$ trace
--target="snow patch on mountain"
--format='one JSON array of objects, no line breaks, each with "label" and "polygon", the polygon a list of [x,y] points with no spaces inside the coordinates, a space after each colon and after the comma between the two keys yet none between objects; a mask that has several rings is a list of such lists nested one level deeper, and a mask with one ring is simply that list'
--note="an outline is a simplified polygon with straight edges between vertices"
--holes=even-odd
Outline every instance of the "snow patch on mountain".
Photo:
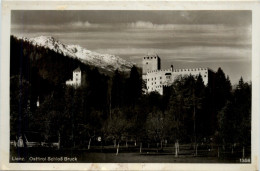
[{"label": "snow patch on mountain", "polygon": [[109,54],[102,54],[88,50],[78,45],[67,45],[62,43],[54,38],[50,36],[40,36],[38,37],[33,38],[17,37],[17,38],[28,42],[36,46],[36,45],[39,46],[50,49],[65,56],[75,58],[86,64],[93,65],[97,67],[99,67],[112,71],[117,69],[120,71],[129,71],[134,64],[134,63],[125,60],[117,56]]}]

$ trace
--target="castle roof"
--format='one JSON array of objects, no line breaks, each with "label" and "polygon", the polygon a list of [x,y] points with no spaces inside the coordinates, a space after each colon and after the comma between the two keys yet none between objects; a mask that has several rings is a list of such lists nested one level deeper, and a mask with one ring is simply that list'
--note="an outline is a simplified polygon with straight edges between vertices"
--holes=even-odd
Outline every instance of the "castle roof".
[{"label": "castle roof", "polygon": [[81,72],[80,67],[76,68],[73,72],[80,72],[80,70]]},{"label": "castle roof", "polygon": [[158,54],[154,53],[150,53],[145,56],[147,57],[159,57]]},{"label": "castle roof", "polygon": [[147,72],[148,74],[152,73],[163,72],[180,72],[188,70],[188,71],[191,70],[199,71],[200,70],[209,70],[215,73],[212,69],[208,68],[188,68],[174,69],[172,71],[172,68],[168,69],[164,69],[156,70],[152,70]]}]

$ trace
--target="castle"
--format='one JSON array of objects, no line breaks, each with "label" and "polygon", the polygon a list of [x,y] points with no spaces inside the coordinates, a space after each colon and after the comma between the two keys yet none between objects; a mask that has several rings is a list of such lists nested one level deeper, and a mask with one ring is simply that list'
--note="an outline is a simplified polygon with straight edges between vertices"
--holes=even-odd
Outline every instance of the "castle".
[{"label": "castle", "polygon": [[71,79],[67,81],[66,80],[66,85],[75,87],[76,88],[80,86],[81,86],[81,71],[79,67],[73,71],[73,77],[72,81]]},{"label": "castle", "polygon": [[146,93],[150,93],[151,92],[156,91],[160,94],[163,95],[163,87],[171,85],[178,76],[182,76],[189,75],[196,76],[201,75],[204,83],[206,85],[208,84],[211,73],[214,73],[208,68],[203,68],[183,69],[174,69],[172,65],[171,64],[171,68],[167,69],[161,69],[161,60],[159,56],[157,55],[151,55],[149,56],[143,57],[143,63],[142,61],[143,68],[143,72],[142,77],[146,84],[147,89]]}]

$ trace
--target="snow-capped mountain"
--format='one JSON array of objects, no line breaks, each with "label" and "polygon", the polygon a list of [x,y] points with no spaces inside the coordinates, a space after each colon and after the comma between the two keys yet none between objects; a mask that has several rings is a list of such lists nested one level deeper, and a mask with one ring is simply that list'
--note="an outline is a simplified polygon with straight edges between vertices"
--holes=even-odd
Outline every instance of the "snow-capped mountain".
[{"label": "snow-capped mountain", "polygon": [[86,64],[92,65],[98,67],[112,71],[117,69],[120,71],[128,71],[135,64],[133,63],[125,60],[117,56],[108,54],[102,54],[88,50],[78,45],[68,45],[64,44],[50,36],[41,36],[33,38],[18,37],[18,39],[21,39],[35,45],[50,49],[56,52],[72,58],[75,58]]}]

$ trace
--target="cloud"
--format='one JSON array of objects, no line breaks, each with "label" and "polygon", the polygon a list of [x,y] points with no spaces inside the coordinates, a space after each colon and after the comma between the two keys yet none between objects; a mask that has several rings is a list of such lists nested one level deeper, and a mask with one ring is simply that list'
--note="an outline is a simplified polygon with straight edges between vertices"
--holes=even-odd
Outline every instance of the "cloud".
[{"label": "cloud", "polygon": [[[125,25],[127,29],[131,29],[136,30],[136,29],[143,30],[141,29],[158,30],[171,30],[177,33],[201,33],[208,34],[225,33],[227,32],[235,34],[246,34],[251,33],[251,25],[237,26],[230,25],[226,24],[155,24],[149,21],[138,21],[136,22],[128,23]],[[120,26],[123,27],[123,26],[124,25]]]},{"label": "cloud", "polygon": [[188,61],[201,62],[213,62],[222,61],[220,62],[229,61],[251,61],[251,49],[249,48],[243,48],[237,49],[239,48],[223,47],[205,47],[197,46],[195,47],[184,47],[171,49],[167,49],[145,48],[125,48],[95,49],[95,51],[102,53],[115,54],[121,56],[119,55],[130,56],[134,58],[134,59],[141,58],[146,55],[149,54],[158,54],[162,58],[168,60]]},{"label": "cloud", "polygon": [[72,22],[66,25],[68,25],[76,27],[90,27],[94,25],[92,23],[91,25],[88,21],[82,22],[82,21],[78,21],[76,22]]},{"label": "cloud", "polygon": [[12,24],[11,26],[12,32],[22,32],[28,30],[28,32],[62,32],[70,32],[72,31],[77,32],[84,31],[87,29],[96,29],[108,26],[101,24],[93,24],[87,21],[78,21],[76,22],[69,22],[61,24],[45,24],[47,25],[39,24],[26,24],[28,25],[20,24]]},{"label": "cloud", "polygon": [[143,29],[156,29],[163,30],[168,29],[166,30],[170,29],[174,29],[175,27],[175,25],[173,24],[153,24],[152,22],[146,21],[138,21],[136,22],[128,23],[127,26],[128,28]]}]

